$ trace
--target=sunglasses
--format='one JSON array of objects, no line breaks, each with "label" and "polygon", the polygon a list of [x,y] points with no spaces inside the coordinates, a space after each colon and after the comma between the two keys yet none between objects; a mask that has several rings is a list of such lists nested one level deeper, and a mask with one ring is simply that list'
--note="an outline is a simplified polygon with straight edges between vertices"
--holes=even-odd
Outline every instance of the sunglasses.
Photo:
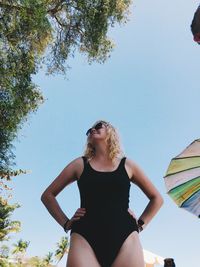
[{"label": "sunglasses", "polygon": [[86,135],[88,136],[90,133],[91,135],[92,129],[98,130],[102,128],[104,124],[106,127],[105,123],[100,122],[98,123],[93,127],[87,130]]}]

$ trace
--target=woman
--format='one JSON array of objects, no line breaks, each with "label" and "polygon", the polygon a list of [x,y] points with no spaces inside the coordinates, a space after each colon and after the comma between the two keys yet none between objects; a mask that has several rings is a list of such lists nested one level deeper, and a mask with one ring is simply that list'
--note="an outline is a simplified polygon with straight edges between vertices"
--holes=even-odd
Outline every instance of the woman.
[{"label": "woman", "polygon": [[[131,160],[124,157],[120,145],[118,135],[115,128],[109,123],[105,121],[97,121],[87,132],[87,143],[84,157],[80,157],[74,160],[68,165],[64,169],[43,193],[41,199],[44,204],[50,213],[66,232],[70,230],[70,246],[67,263],[67,267],[144,267],[143,253],[138,234],[150,221],[161,207],[163,200],[161,196],[154,186],[140,168]],[[74,216],[70,219],[64,214],[56,200],[56,196],[68,185],[77,180],[81,201],[81,207],[75,212]],[[146,195],[150,200],[147,206],[137,222],[129,208],[129,196],[130,182],[136,184]]]}]

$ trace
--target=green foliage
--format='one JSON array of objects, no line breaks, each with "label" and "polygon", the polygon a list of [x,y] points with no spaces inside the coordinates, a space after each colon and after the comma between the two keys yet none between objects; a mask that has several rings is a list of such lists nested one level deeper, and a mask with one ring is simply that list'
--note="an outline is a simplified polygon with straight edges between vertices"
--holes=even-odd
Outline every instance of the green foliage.
[{"label": "green foliage", "polygon": [[18,232],[20,229],[21,223],[18,221],[11,221],[10,218],[11,215],[15,209],[21,207],[17,204],[11,205],[8,204],[7,200],[4,200],[1,196],[0,199],[0,241],[7,240],[9,239],[9,234],[12,232]]},{"label": "green foliage", "polygon": [[48,265],[53,262],[53,252],[48,252],[48,253],[43,260],[46,265]]},{"label": "green foliage", "polygon": [[76,48],[80,52],[86,54],[90,63],[93,61],[104,62],[108,57],[114,45],[107,35],[109,26],[113,27],[116,23],[123,23],[127,21],[128,9],[130,5],[130,0],[76,0],[47,0],[43,1],[39,0],[18,0],[6,1],[0,0],[1,15],[3,19],[0,24],[3,42],[8,48],[23,49],[33,55],[36,62],[46,52],[49,73],[61,72],[65,72],[66,68],[64,64],[70,56],[74,56]]},{"label": "green foliage", "polygon": [[46,264],[40,257],[36,256],[30,258],[24,262],[20,263],[17,262],[13,263],[9,262],[9,259],[6,259],[0,258],[0,266],[3,267],[55,267],[55,265],[50,264]]},{"label": "green foliage", "polygon": [[43,53],[52,36],[51,31],[51,26],[47,17],[46,16],[46,8],[45,1],[35,0],[20,0],[22,1],[15,0],[10,1],[0,1],[1,13],[2,13],[1,30],[3,39],[6,44],[12,48],[23,48],[27,51],[34,53],[39,54]]},{"label": "green foliage", "polygon": [[0,248],[0,266],[3,267],[10,267],[12,266],[8,263],[9,251],[9,247],[5,245],[2,245]]},{"label": "green foliage", "polygon": [[8,258],[9,252],[9,247],[5,245],[2,245],[0,248],[0,258]]},{"label": "green foliage", "polygon": [[23,263],[25,254],[30,242],[28,241],[24,241],[21,239],[15,244],[14,245],[14,250],[13,248],[12,254],[15,254],[17,262],[20,264],[22,264]]},{"label": "green foliage", "polygon": [[50,59],[51,59],[48,70],[51,74],[57,71],[66,71],[63,64],[70,56],[74,56],[76,50],[86,55],[90,64],[95,61],[102,63],[109,57],[114,45],[107,35],[109,26],[114,26],[115,22],[126,22],[128,10],[131,1],[113,0],[102,0],[90,1],[78,0],[76,1],[58,1],[57,7],[55,8],[50,7],[48,11],[52,19],[52,26],[54,34],[54,42],[50,51],[51,55]]},{"label": "green foliage", "polygon": [[6,259],[2,258],[0,258],[0,266],[3,267],[13,267],[15,266],[11,266]]},{"label": "green foliage", "polygon": [[54,265],[50,265],[52,264],[46,262],[41,258],[37,256],[30,258],[27,262],[22,265],[22,266],[26,267],[25,266],[29,267],[27,266],[42,267],[50,267]]},{"label": "green foliage", "polygon": [[25,257],[24,258],[26,250],[29,244],[30,243],[26,241],[22,241],[21,239],[16,243],[18,244],[14,244],[14,251],[13,251],[16,255],[15,259],[9,255],[9,249],[6,245],[2,245],[0,248],[0,266],[3,267],[32,267],[30,266],[37,267],[51,267],[56,266],[52,264],[53,260],[53,254],[54,253],[50,252],[43,258],[37,256],[29,257],[31,258]]},{"label": "green foliage", "polygon": [[67,237],[62,237],[60,241],[57,243],[57,247],[59,248],[56,249],[55,256],[58,260],[58,263],[68,251],[69,244],[68,239]]},{"label": "green foliage", "polygon": [[14,243],[14,247],[15,247],[12,252],[14,254],[21,253],[25,253],[27,249],[30,242],[28,241],[23,241],[21,238],[15,245]]},{"label": "green foliage", "polygon": [[0,172],[1,178],[4,173],[8,173],[14,157],[12,151],[13,148],[11,143],[16,136],[18,130],[20,129],[27,118],[28,114],[37,110],[38,106],[43,100],[43,98],[37,87],[31,81],[31,76],[34,71],[35,73],[34,58],[30,54],[21,49],[5,51],[2,49],[0,49],[0,68],[1,72],[0,79],[0,159],[1,157],[0,166]]},{"label": "green foliage", "polygon": [[24,170],[18,169],[20,170],[10,171],[5,171],[0,174],[1,177],[7,179],[5,180],[9,181],[11,180],[11,176],[17,176],[21,174],[26,174],[29,172]]}]

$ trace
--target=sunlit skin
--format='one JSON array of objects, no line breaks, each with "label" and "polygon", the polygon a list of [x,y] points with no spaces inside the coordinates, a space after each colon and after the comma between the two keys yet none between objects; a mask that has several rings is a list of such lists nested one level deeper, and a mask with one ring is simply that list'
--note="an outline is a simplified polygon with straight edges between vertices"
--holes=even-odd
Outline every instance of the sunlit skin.
[{"label": "sunlit skin", "polygon": [[[62,210],[57,202],[56,197],[63,189],[71,183],[77,181],[80,177],[83,171],[84,166],[82,158],[81,156],[68,164],[44,192],[40,198],[50,213],[59,224],[63,227],[63,226],[68,218]],[[160,194],[149,179],[135,162],[130,159],[126,158],[125,167],[130,181],[138,186],[142,190],[149,200],[149,202],[140,217],[145,223],[146,226],[155,215],[163,204],[163,200]],[[88,141],[92,144],[95,149],[95,154],[90,161],[91,167],[99,171],[112,171],[116,169],[122,159],[116,157],[113,162],[109,157],[108,148],[106,140],[107,134],[107,128],[104,124],[101,129],[95,130],[94,127],[88,137]],[[70,241],[70,246],[67,263],[67,267],[86,267],[90,266],[95,267],[100,267],[93,250],[87,241],[80,235],[74,232],[71,236]],[[138,232],[134,231],[127,237],[120,250],[111,267],[144,267],[144,263],[143,254]],[[85,208],[78,208],[67,224],[67,229],[71,229],[73,222],[78,220],[88,212]],[[134,212],[128,209],[129,213],[136,218]]]}]

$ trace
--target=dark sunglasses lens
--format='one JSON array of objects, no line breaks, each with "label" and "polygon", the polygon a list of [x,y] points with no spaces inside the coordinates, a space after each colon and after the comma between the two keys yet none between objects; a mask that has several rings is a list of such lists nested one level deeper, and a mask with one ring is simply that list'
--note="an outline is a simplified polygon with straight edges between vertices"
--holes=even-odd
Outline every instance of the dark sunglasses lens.
[{"label": "dark sunglasses lens", "polygon": [[95,130],[101,129],[103,124],[102,123],[98,123],[94,128],[95,128]]},{"label": "dark sunglasses lens", "polygon": [[86,133],[87,137],[90,133],[92,128],[88,129],[88,131]]},{"label": "dark sunglasses lens", "polygon": [[97,123],[99,124],[95,124],[97,125],[89,129],[88,130],[86,133],[87,136],[90,134],[92,129],[94,128],[96,130],[101,129],[103,125],[103,123]]}]

